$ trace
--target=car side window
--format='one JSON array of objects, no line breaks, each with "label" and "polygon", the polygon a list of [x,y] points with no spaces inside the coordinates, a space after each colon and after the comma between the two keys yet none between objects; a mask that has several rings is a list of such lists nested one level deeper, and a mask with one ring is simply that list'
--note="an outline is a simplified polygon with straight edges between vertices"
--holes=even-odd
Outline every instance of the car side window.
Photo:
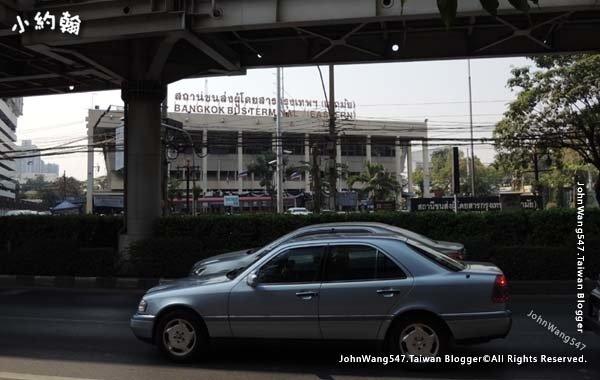
[{"label": "car side window", "polygon": [[324,247],[301,247],[287,250],[279,254],[264,265],[258,272],[258,279],[259,283],[267,284],[278,283],[297,283],[314,282],[318,280],[321,262],[324,251]]},{"label": "car side window", "polygon": [[375,248],[369,246],[353,245],[342,245],[340,246],[332,246],[326,260],[325,276],[324,281],[328,282],[343,281],[371,280],[380,279],[405,278],[406,276],[402,270],[390,259],[384,254]]},{"label": "car side window", "polygon": [[379,251],[378,250],[377,261],[377,268],[376,279],[401,279],[406,278],[406,275],[402,269],[386,255]]}]

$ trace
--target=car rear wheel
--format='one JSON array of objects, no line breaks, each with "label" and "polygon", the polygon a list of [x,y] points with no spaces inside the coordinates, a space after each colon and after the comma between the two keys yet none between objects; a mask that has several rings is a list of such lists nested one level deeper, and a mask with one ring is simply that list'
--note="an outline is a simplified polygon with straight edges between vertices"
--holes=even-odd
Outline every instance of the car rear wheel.
[{"label": "car rear wheel", "polygon": [[156,332],[155,341],[162,353],[172,360],[180,362],[189,361],[193,359],[199,358],[200,354],[206,352],[208,347],[208,337],[205,328],[197,316],[191,312],[183,310],[171,312],[160,319]]},{"label": "car rear wheel", "polygon": [[402,319],[396,322],[392,328],[389,339],[390,349],[394,352],[409,356],[441,357],[447,350],[449,342],[449,337],[445,328],[433,318],[424,316],[420,317],[407,319]]}]

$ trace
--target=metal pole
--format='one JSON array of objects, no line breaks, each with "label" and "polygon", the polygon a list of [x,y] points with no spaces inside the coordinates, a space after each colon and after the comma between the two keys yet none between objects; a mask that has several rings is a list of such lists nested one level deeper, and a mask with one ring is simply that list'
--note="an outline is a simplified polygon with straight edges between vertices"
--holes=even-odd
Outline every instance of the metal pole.
[{"label": "metal pole", "polygon": [[277,213],[283,213],[283,176],[282,169],[283,165],[282,154],[283,154],[282,150],[281,125],[281,69],[279,66],[277,69],[277,103],[276,126],[276,163],[277,185]]},{"label": "metal pole", "polygon": [[469,104],[470,126],[470,135],[471,157],[471,163],[470,161],[471,169],[471,194],[474,198],[475,194],[475,175],[474,152],[474,147],[473,124],[473,119],[472,96],[472,89],[471,70],[470,59],[468,59],[468,74],[469,96]]},{"label": "metal pole", "polygon": [[335,128],[335,93],[334,70],[334,65],[329,65],[329,105],[328,109],[329,113],[329,142],[328,146],[329,150],[329,186],[330,190],[329,209],[335,211],[336,207],[337,164],[336,160],[337,152],[337,136]]},{"label": "metal pole", "polygon": [[190,161],[186,159],[186,206],[187,212],[189,215],[191,210],[190,207]]}]

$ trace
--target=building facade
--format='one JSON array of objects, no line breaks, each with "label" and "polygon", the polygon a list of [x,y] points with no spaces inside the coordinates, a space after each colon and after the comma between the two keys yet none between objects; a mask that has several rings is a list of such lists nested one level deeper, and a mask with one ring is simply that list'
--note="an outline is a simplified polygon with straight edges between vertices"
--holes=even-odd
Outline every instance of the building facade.
[{"label": "building facade", "polygon": [[[188,187],[199,189],[203,198],[221,197],[228,195],[264,194],[265,189],[260,185],[260,179],[249,173],[248,168],[262,153],[276,151],[275,118],[262,116],[216,115],[188,113],[169,113],[168,118],[175,121],[184,131],[166,130],[166,141],[170,141],[169,148],[165,155],[170,183],[178,183],[183,195]],[[362,172],[367,161],[381,164],[404,185],[404,192],[412,193],[412,146],[417,143],[420,147],[427,136],[427,122],[407,122],[367,120],[338,120],[337,127],[336,161],[343,164],[343,174],[338,181],[338,191],[350,191],[347,181],[348,177]],[[286,195],[292,197],[302,193],[310,193],[310,172],[304,163],[313,162],[313,146],[320,152],[326,152],[327,138],[327,120],[320,117],[312,117],[307,113],[299,116],[285,117],[281,120],[282,142],[287,175],[283,187]],[[104,115],[102,110],[90,110],[88,117],[88,135],[95,144],[112,139],[115,149],[104,146],[108,191],[123,191],[122,157],[123,153],[116,141],[122,141],[122,110],[112,111]],[[323,154],[316,160],[323,169],[327,164],[328,158]],[[427,152],[426,144],[420,150]],[[93,169],[93,162],[87,165]],[[94,131],[89,130],[95,125]]]},{"label": "building facade", "polygon": [[0,199],[5,199],[14,200],[16,196],[16,184],[15,180],[16,172],[16,164],[14,155],[17,150],[16,145],[16,136],[17,118],[22,115],[23,107],[22,98],[12,98],[8,99],[0,99]]},{"label": "building facade", "polygon": [[[53,181],[57,179],[59,175],[59,164],[47,163],[38,156],[20,158],[15,160],[15,169],[16,173],[15,178],[19,183],[24,183],[30,179],[34,179],[38,176],[43,176],[46,181]],[[39,148],[33,144],[31,140],[22,140],[21,145],[16,147],[17,151],[21,151],[23,156],[27,156],[36,151]]]}]

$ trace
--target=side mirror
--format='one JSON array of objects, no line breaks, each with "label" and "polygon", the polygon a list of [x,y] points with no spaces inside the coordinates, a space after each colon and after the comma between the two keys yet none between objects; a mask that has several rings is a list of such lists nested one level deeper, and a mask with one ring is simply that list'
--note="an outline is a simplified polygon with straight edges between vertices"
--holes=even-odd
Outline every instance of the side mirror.
[{"label": "side mirror", "polygon": [[251,287],[255,287],[258,283],[258,276],[256,272],[254,272],[248,275],[246,280],[248,285]]}]

